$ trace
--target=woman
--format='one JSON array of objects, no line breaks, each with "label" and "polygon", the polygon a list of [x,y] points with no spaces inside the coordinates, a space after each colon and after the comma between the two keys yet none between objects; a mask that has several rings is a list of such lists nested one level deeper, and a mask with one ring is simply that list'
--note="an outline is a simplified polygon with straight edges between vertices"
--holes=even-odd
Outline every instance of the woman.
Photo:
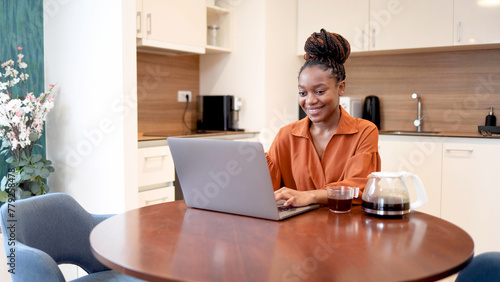
[{"label": "woman", "polygon": [[378,129],[371,121],[351,117],[339,104],[339,97],[344,94],[346,86],[344,64],[350,53],[350,46],[347,40],[337,34],[328,32],[323,29],[318,33],[313,33],[307,40],[304,48],[306,61],[300,70],[298,81],[299,96],[298,102],[308,117],[281,128],[266,155],[275,191],[276,200],[286,200],[284,205],[303,206],[313,203],[328,204],[326,187],[330,185],[341,185],[360,187],[360,194],[353,203],[361,203],[361,196],[369,174],[380,170],[381,162],[378,152]]}]

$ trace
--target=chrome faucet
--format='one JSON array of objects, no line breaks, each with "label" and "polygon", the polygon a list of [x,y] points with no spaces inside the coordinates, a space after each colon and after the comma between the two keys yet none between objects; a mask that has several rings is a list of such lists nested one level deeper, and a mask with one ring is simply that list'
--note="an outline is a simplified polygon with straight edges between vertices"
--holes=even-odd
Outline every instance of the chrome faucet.
[{"label": "chrome faucet", "polygon": [[417,132],[421,132],[421,128],[423,116],[421,114],[421,100],[420,96],[417,93],[413,93],[412,95],[412,99],[417,99],[417,107],[418,105],[417,112],[417,118],[418,119],[414,120],[414,126],[418,127],[417,128]]}]

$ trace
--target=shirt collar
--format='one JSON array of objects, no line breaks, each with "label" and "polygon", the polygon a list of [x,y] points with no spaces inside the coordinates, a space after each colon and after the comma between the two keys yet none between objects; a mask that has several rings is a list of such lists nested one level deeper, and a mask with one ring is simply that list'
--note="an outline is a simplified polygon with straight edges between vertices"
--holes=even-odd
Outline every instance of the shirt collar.
[{"label": "shirt collar", "polygon": [[[344,134],[354,134],[358,132],[358,130],[356,127],[356,119],[348,114],[343,107],[339,106],[341,113],[341,117],[335,135]],[[311,138],[309,128],[310,120],[307,116],[295,124],[291,131],[291,134],[297,137]]]}]

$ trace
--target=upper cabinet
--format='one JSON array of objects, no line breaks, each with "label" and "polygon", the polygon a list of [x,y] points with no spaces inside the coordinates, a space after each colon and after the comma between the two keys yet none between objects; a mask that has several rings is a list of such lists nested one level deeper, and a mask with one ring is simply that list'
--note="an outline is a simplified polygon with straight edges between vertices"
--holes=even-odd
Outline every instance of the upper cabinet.
[{"label": "upper cabinet", "polygon": [[220,0],[216,1],[198,0],[136,0],[137,17],[136,21],[137,29],[137,51],[161,53],[187,53],[202,54],[216,52],[230,52],[231,46],[230,35],[231,31],[230,16],[231,0]]},{"label": "upper cabinet", "polygon": [[298,0],[297,52],[299,54],[304,54],[304,44],[307,38],[314,32],[319,32],[322,27],[328,31],[340,34],[348,40],[351,46],[352,51],[359,51],[368,50],[369,43],[367,30],[369,29],[369,0],[363,0],[339,1],[325,0]]},{"label": "upper cabinet", "polygon": [[139,51],[158,51],[171,50],[175,52],[184,52],[201,54],[205,53],[207,21],[206,6],[205,0],[136,0],[137,18],[137,47]]},{"label": "upper cabinet", "polygon": [[500,43],[500,34],[498,30],[500,26],[500,4],[492,0],[421,0],[417,1],[407,0],[354,0],[350,1],[328,0],[298,0],[297,54],[304,54],[304,42],[312,32],[318,32],[321,28],[341,34],[350,42],[352,52],[437,47],[470,44]]},{"label": "upper cabinet", "polygon": [[500,43],[500,1],[484,0],[455,0],[454,5],[454,12],[455,16],[454,21],[454,45],[480,44],[495,43]]},{"label": "upper cabinet", "polygon": [[453,28],[451,24],[453,21],[453,0],[420,0],[416,1],[406,0],[370,0],[370,31],[369,31],[370,43],[369,50],[407,49],[428,47],[449,46],[453,44],[452,39]]}]

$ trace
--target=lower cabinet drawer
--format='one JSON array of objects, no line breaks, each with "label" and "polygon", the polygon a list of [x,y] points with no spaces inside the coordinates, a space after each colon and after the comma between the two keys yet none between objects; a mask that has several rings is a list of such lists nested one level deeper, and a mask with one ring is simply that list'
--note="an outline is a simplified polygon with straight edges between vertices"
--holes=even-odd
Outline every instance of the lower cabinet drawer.
[{"label": "lower cabinet drawer", "polygon": [[160,147],[142,148],[138,149],[138,162],[139,176],[138,181],[139,187],[174,181],[175,179],[175,170],[170,150],[168,146],[158,146]]},{"label": "lower cabinet drawer", "polygon": [[167,202],[174,201],[175,199],[175,187],[173,186],[167,186],[169,187],[164,187],[150,190],[144,191],[138,193],[138,201],[139,207],[140,207],[157,204]]}]

